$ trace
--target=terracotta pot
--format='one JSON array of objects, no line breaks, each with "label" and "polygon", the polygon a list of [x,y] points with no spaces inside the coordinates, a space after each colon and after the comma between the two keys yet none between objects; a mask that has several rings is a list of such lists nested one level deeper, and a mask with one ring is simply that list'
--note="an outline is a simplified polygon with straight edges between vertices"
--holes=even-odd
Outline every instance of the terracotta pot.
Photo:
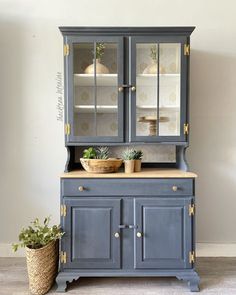
[{"label": "terracotta pot", "polygon": [[133,173],[134,171],[135,160],[124,160],[125,173]]},{"label": "terracotta pot", "polygon": [[[101,65],[101,61],[100,59],[96,59],[96,73],[99,74],[109,74],[109,71],[107,67],[102,64]],[[89,65],[85,70],[85,74],[94,74],[94,62],[93,60],[93,64]]]},{"label": "terracotta pot", "polygon": [[58,241],[54,241],[41,248],[37,249],[31,249],[26,246],[26,254],[27,266],[29,281],[29,288],[32,294],[40,295],[45,294],[49,291],[53,284],[56,276],[58,272],[58,258],[59,246]]},{"label": "terracotta pot", "polygon": [[141,159],[137,159],[139,160],[135,160],[134,168],[134,172],[140,172],[141,170]]}]

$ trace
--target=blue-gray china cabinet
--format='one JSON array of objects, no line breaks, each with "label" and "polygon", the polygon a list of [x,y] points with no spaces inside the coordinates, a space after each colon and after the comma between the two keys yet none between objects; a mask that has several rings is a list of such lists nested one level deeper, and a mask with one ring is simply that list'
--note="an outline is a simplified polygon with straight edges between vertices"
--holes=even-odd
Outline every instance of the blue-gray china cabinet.
[{"label": "blue-gray china cabinet", "polygon": [[[191,291],[199,291],[199,277],[195,269],[195,174],[188,171],[188,165],[185,159],[185,151],[188,146],[189,126],[188,102],[189,98],[189,74],[190,36],[195,27],[60,27],[64,41],[65,143],[68,155],[64,174],[61,178],[61,225],[65,234],[60,243],[60,269],[56,279],[58,292],[65,292],[68,283],[81,277],[128,277],[173,276],[188,282]],[[139,145],[174,145],[176,153],[175,163],[144,163],[141,173],[127,174],[121,172],[110,174],[90,174],[82,170],[77,155],[87,146],[122,146]]]}]

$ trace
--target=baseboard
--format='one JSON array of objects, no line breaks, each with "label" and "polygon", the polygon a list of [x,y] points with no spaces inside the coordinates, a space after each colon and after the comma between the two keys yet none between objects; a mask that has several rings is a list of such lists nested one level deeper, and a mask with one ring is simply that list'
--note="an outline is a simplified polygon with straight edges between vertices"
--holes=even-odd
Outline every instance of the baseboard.
[{"label": "baseboard", "polygon": [[[220,243],[197,243],[196,252],[197,257],[236,257],[236,243],[218,244]],[[25,257],[25,250],[20,248],[17,252],[13,253],[11,244],[0,244],[0,257]]]},{"label": "baseboard", "polygon": [[196,247],[196,251],[197,257],[236,257],[236,243],[197,243]]},{"label": "baseboard", "polygon": [[0,244],[0,257],[25,257],[25,249],[21,248],[18,248],[20,249],[16,252],[13,252],[12,248],[12,244],[8,244],[6,243],[4,244]]}]

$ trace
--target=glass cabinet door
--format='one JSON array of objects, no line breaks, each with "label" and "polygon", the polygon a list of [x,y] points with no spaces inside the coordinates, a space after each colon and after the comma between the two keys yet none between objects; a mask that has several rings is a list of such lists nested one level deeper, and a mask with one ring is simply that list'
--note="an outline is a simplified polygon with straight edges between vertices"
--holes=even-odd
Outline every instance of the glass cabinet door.
[{"label": "glass cabinet door", "polygon": [[186,91],[184,91],[184,77],[183,72],[186,65],[182,54],[184,41],[179,39],[174,39],[170,37],[170,39],[146,37],[133,37],[131,41],[131,70],[130,83],[135,86],[135,91],[131,91],[131,141],[148,141],[152,142],[165,141],[185,141],[182,127],[185,122],[186,112]]},{"label": "glass cabinet door", "polygon": [[68,75],[69,79],[68,98],[68,119],[71,126],[71,132],[69,136],[69,141],[74,142],[123,142],[123,93],[118,92],[118,85],[123,84],[123,42],[122,38],[98,37],[80,37],[71,41],[72,54],[69,55],[69,71]]}]

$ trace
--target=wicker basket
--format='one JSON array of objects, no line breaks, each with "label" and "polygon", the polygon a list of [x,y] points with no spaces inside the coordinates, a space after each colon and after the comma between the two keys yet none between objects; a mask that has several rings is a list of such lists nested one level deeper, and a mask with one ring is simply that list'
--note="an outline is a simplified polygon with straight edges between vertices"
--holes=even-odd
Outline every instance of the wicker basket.
[{"label": "wicker basket", "polygon": [[37,249],[31,249],[26,247],[26,251],[27,265],[29,281],[29,286],[31,293],[39,295],[47,293],[49,291],[53,284],[58,271],[58,241],[54,241],[41,248]]},{"label": "wicker basket", "polygon": [[87,172],[94,173],[112,173],[117,172],[120,167],[122,164],[123,160],[121,159],[110,158],[108,159],[87,159],[81,158],[80,161],[83,167]]}]

